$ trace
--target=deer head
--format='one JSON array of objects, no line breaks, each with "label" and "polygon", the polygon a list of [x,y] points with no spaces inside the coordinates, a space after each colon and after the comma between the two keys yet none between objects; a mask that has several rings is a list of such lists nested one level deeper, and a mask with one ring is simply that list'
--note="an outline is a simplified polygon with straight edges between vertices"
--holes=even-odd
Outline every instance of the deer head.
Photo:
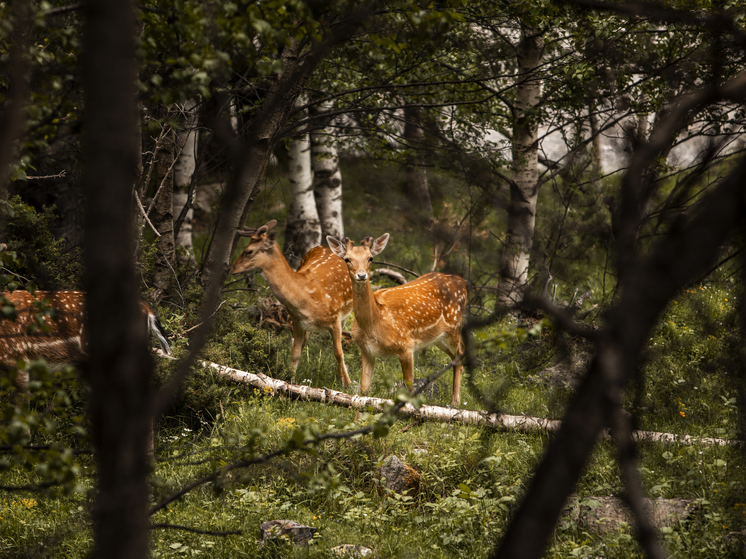
[{"label": "deer head", "polygon": [[332,236],[327,236],[327,242],[332,252],[343,259],[347,265],[349,273],[354,285],[357,282],[365,282],[369,280],[370,267],[374,257],[384,250],[390,237],[389,233],[385,233],[375,240],[370,236],[366,236],[361,242],[361,246],[355,247],[353,242],[347,236],[340,241]]},{"label": "deer head", "polygon": [[259,228],[245,228],[237,231],[238,236],[246,236],[251,239],[249,244],[234,262],[231,266],[230,270],[231,274],[237,274],[249,271],[262,265],[265,260],[274,249],[275,241],[274,234],[268,232],[278,223],[274,219]]}]

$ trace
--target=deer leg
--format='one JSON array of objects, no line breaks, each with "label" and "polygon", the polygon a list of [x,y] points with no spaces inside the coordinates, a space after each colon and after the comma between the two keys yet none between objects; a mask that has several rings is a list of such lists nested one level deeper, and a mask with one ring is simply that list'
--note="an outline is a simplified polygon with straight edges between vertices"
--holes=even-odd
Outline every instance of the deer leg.
[{"label": "deer leg", "polygon": [[[456,357],[462,355],[464,350],[463,343],[459,334],[447,336],[445,341],[436,345],[443,350],[453,361]],[[463,366],[460,363],[453,366],[453,382],[451,406],[455,407],[460,405],[460,386]]]},{"label": "deer leg", "polygon": [[414,370],[414,351],[409,351],[399,356],[400,362],[402,369],[404,383],[410,392],[413,390]]},{"label": "deer leg", "polygon": [[338,374],[340,379],[345,387],[349,386],[351,382],[346,369],[342,345],[342,329],[340,321],[335,321],[332,331],[334,353],[338,363]]},{"label": "deer leg", "polygon": [[294,377],[299,363],[302,352],[308,337],[309,333],[302,329],[302,327],[293,319],[293,339],[292,356],[291,360],[293,377]]},{"label": "deer leg", "polygon": [[362,356],[362,366],[361,385],[360,390],[361,394],[366,395],[368,394],[371,386],[373,372],[375,361],[375,357],[365,352],[361,352]]}]

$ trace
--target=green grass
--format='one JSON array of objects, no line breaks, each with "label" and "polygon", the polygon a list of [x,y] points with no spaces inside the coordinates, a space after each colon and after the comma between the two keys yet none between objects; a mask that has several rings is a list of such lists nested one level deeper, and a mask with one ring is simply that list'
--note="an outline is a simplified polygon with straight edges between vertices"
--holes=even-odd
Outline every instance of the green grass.
[{"label": "green grass", "polygon": [[[398,420],[384,437],[362,436],[293,450],[273,461],[232,472],[178,500],[153,516],[153,521],[219,532],[240,531],[240,535],[207,535],[159,528],[151,533],[154,557],[329,557],[331,547],[349,542],[373,548],[377,557],[426,558],[485,557],[502,536],[548,440],[547,435],[498,432],[455,424]],[[736,313],[741,287],[727,279],[711,280],[684,291],[671,304],[650,339],[640,379],[630,389],[625,407],[634,413],[639,429],[737,439],[742,432],[737,408],[740,337]],[[155,504],[186,484],[237,460],[285,448],[310,436],[371,425],[379,418],[350,410],[268,396],[255,389],[230,383],[209,369],[198,367],[160,424],[151,486]],[[638,448],[642,477],[650,497],[697,500],[699,511],[688,523],[663,531],[663,541],[674,558],[739,556],[723,541],[726,534],[746,528],[742,451],[732,447],[645,443]],[[462,407],[561,419],[571,392],[534,381],[536,373],[556,363],[563,352],[576,355],[589,350],[587,342],[561,334],[549,323],[532,332],[533,321],[518,325],[509,317],[477,334],[477,367],[462,383]],[[84,557],[91,547],[89,507],[95,472],[88,454],[70,457],[77,473],[73,483],[47,492],[4,492],[0,497],[0,557]],[[392,241],[381,258],[421,272],[429,269],[431,240],[390,208],[404,203],[397,176],[389,165],[346,167],[361,183],[345,192],[345,221],[352,239],[392,232]],[[291,332],[258,329],[252,307],[270,292],[258,275],[249,291],[230,291],[201,357],[232,367],[290,380]],[[602,536],[563,520],[555,532],[547,557],[642,557],[629,527]],[[576,287],[593,288],[594,294],[583,310],[599,305],[586,323],[598,321],[611,288],[604,284],[604,251],[586,260],[557,256],[557,265],[566,273],[555,294],[558,302],[571,300]],[[575,492],[582,497],[623,495],[614,446],[603,440],[597,447]],[[342,390],[328,334],[313,334],[304,350],[295,382]],[[495,237],[478,235],[479,227],[500,232],[495,215],[479,222],[470,251],[454,251],[447,264],[481,281],[498,251]],[[258,546],[260,522],[275,519],[290,519],[319,528],[312,545],[306,548]],[[413,496],[394,495],[382,486],[379,467],[391,455],[399,456],[422,474],[421,491]],[[85,447],[76,418],[84,411],[79,399],[72,398],[68,422],[63,413],[35,442],[61,441],[72,447]],[[448,177],[438,177],[434,198],[438,211],[460,216],[474,197]],[[288,202],[281,180],[257,199],[252,225],[283,218]],[[21,486],[45,479],[33,460],[11,462],[0,455],[0,485]],[[399,361],[389,358],[376,360],[371,396],[390,398],[402,380]],[[167,329],[176,335],[175,353],[186,351],[187,331],[199,320],[185,308],[165,307],[160,312]],[[432,348],[415,362],[417,379],[433,373],[449,362],[443,352]],[[345,358],[352,382],[360,382],[360,351],[345,344]],[[444,405],[450,402],[452,375],[448,371],[437,382],[440,392],[426,403]],[[156,383],[166,382],[172,363],[159,361]],[[475,305],[490,307],[490,295],[473,291]],[[563,255],[571,254],[580,238],[566,238]],[[379,198],[381,183],[393,187],[384,205]],[[538,235],[553,236],[550,218]],[[455,201],[444,193],[459,192]]]},{"label": "green grass", "polygon": [[[208,536],[176,530],[153,530],[153,557],[329,557],[331,547],[349,542],[373,548],[379,557],[484,557],[499,540],[547,441],[546,435],[499,432],[453,424],[399,420],[384,438],[364,437],[324,443],[304,451],[294,451],[274,461],[233,472],[173,503],[153,517],[153,522],[181,525],[218,532],[240,531],[242,535]],[[159,431],[157,460],[152,477],[153,501],[157,502],[185,484],[235,460],[284,448],[290,440],[372,424],[376,417],[314,403],[271,397],[251,388],[232,385],[211,372],[197,372]],[[681,294],[653,336],[645,382],[631,398],[644,428],[682,433],[734,436],[737,430],[735,404],[727,373],[704,365],[731,350],[731,290],[711,286]],[[649,496],[698,500],[701,512],[692,520],[662,534],[673,557],[721,557],[728,552],[723,536],[744,527],[743,464],[739,451],[729,447],[645,443],[638,448],[642,474]],[[549,361],[556,343],[551,325],[536,336],[505,336],[511,325],[506,321],[490,328],[484,336],[472,385],[463,387],[464,407],[480,409],[479,392],[486,391],[504,412],[560,417],[567,398],[528,380],[538,365]],[[81,557],[90,546],[87,493],[53,494],[6,494],[0,514],[0,556]],[[257,330],[246,321],[245,312],[222,308],[205,358],[241,368],[289,377],[290,332]],[[546,556],[553,557],[641,557],[629,528],[602,537],[567,523],[560,523]],[[581,496],[622,495],[613,444],[600,443],[576,491]],[[297,374],[297,381],[340,389],[328,334],[312,335]],[[306,548],[258,548],[260,522],[284,517],[319,528],[312,545]],[[395,454],[422,473],[421,491],[412,497],[393,494],[382,487],[379,469],[385,458]],[[378,359],[371,395],[390,398],[393,385],[402,379],[397,360]],[[439,350],[430,350],[417,368],[419,378],[440,368],[449,361]],[[345,355],[352,379],[359,380],[360,358],[355,346],[346,346]],[[1,474],[2,483],[20,485],[34,478],[17,468]],[[441,392],[431,403],[445,404],[449,401],[451,377],[449,372],[439,381]],[[92,466],[80,456],[82,488],[91,488]],[[713,328],[711,337],[692,327],[698,324]],[[668,351],[654,351],[662,343]]]}]

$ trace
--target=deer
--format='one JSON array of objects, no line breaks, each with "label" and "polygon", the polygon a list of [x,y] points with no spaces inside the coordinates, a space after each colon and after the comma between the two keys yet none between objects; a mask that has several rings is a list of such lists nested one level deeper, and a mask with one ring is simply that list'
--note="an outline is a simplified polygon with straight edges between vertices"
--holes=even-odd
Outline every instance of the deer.
[{"label": "deer", "polygon": [[[11,304],[16,308],[12,312],[16,319],[9,318],[0,320],[0,366],[11,367],[21,360],[44,359],[50,364],[79,363],[86,360],[86,340],[84,324],[85,306],[85,291],[36,291],[32,294],[24,289],[0,294],[0,302],[4,305]],[[163,352],[170,356],[170,345],[154,311],[144,302],[140,300],[140,307],[146,327],[156,337]],[[28,373],[20,370],[15,380],[19,392],[26,393],[28,386]]]},{"label": "deer", "polygon": [[[351,336],[360,349],[362,357],[361,393],[366,396],[370,389],[376,356],[397,356],[400,362],[405,385],[411,390],[413,385],[414,352],[434,344],[446,353],[453,361],[464,352],[461,330],[467,299],[467,286],[465,280],[458,276],[435,272],[428,273],[404,285],[373,291],[370,284],[370,268],[374,257],[383,251],[391,237],[386,233],[374,240],[371,236],[365,237],[358,247],[347,236],[341,241],[332,236],[325,237],[330,249],[345,263],[352,286],[354,318]],[[453,385],[451,403],[454,407],[460,405],[460,386],[462,367],[457,361],[453,366]]]},{"label": "deer", "polygon": [[261,227],[253,229],[244,228],[237,231],[238,235],[250,237],[250,242],[230,267],[231,274],[239,274],[259,268],[273,293],[287,309],[291,317],[293,334],[291,365],[294,376],[307,340],[311,332],[327,330],[331,333],[335,357],[338,364],[338,375],[345,388],[351,384],[345,363],[342,345],[342,325],[352,309],[352,287],[346,267],[326,246],[316,246],[305,254],[296,272],[291,268],[275,240],[274,233],[269,232],[278,222],[273,219]]}]

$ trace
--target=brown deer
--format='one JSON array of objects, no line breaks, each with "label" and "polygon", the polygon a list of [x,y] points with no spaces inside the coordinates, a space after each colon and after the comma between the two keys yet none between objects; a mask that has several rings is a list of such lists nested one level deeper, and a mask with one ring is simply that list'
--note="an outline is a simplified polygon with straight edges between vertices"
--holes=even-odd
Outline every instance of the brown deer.
[{"label": "brown deer", "polygon": [[[467,301],[467,284],[461,277],[440,273],[428,273],[409,283],[399,286],[372,292],[369,279],[370,267],[374,257],[386,247],[390,235],[386,233],[374,241],[368,235],[357,248],[348,237],[340,241],[331,236],[327,236],[327,241],[332,251],[346,263],[353,288],[353,306],[355,319],[352,329],[352,337],[360,348],[362,355],[361,394],[369,392],[376,356],[394,355],[400,359],[405,384],[411,389],[413,384],[413,372],[414,352],[429,345],[436,345],[453,359],[463,353],[464,348],[461,336],[462,321]],[[460,402],[460,385],[462,366],[456,363],[454,370],[451,406],[457,406]]]},{"label": "brown deer", "polygon": [[[85,293],[81,291],[37,291],[33,294],[24,290],[0,293],[0,303],[5,307],[11,305],[15,308],[10,310],[10,317],[0,320],[0,365],[13,366],[20,360],[44,359],[51,364],[84,362],[86,354],[86,344],[84,327]],[[155,314],[148,305],[141,301],[140,306],[149,331],[155,335],[162,349],[166,354],[170,354],[170,346]],[[27,388],[28,376],[26,372],[20,371],[15,381],[20,391],[25,392]]]},{"label": "brown deer", "polygon": [[339,377],[345,387],[350,384],[342,348],[342,324],[352,309],[352,288],[346,267],[327,247],[319,246],[313,248],[304,256],[297,271],[293,271],[274,239],[274,234],[269,232],[276,224],[275,219],[256,229],[245,229],[237,231],[239,235],[250,237],[250,242],[229,269],[233,275],[259,268],[274,294],[287,309],[292,319],[293,337],[292,360],[293,375],[299,363],[303,348],[311,331],[327,330],[331,332]]}]

